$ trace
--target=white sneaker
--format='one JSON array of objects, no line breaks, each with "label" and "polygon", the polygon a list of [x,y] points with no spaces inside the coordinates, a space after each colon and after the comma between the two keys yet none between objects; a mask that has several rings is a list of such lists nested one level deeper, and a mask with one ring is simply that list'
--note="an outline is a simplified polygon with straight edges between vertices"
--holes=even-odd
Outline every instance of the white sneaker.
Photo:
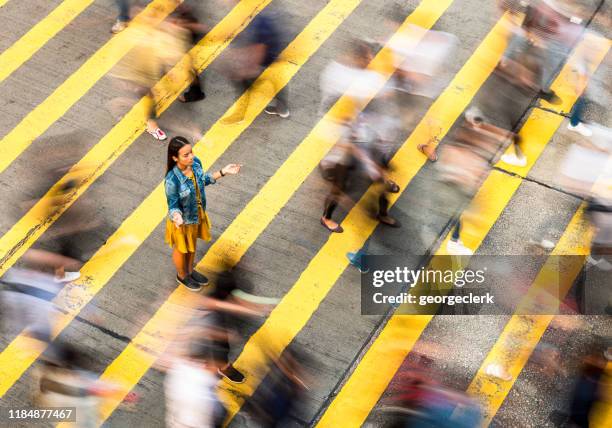
[{"label": "white sneaker", "polygon": [[567,129],[571,131],[576,132],[582,135],[583,136],[588,137],[592,136],[592,130],[590,129],[581,122],[579,122],[577,126],[572,126],[570,122],[567,127]]},{"label": "white sneaker", "polygon": [[505,154],[501,156],[501,161],[507,164],[515,166],[523,167],[527,165],[527,161],[526,157],[517,157],[516,154]]},{"label": "white sneaker", "polygon": [[128,25],[128,22],[117,20],[111,28],[111,32],[114,34],[116,34],[126,29]]},{"label": "white sneaker", "polygon": [[81,274],[80,272],[72,272],[66,271],[63,277],[61,278],[54,278],[54,281],[57,283],[67,282],[71,282],[79,278],[80,278]]},{"label": "white sneaker", "polygon": [[510,381],[512,380],[512,376],[504,370],[502,366],[498,364],[490,364],[485,368],[485,373],[490,376],[498,378],[505,381]]},{"label": "white sneaker", "polygon": [[468,256],[473,254],[473,251],[463,245],[462,241],[460,240],[455,241],[451,239],[447,243],[446,249],[449,254],[452,255],[464,255]]}]

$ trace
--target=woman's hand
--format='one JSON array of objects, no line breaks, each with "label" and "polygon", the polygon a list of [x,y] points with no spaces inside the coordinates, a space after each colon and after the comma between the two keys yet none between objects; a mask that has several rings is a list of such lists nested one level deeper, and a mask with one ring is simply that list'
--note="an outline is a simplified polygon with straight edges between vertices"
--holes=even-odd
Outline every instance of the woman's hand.
[{"label": "woman's hand", "polygon": [[224,175],[229,175],[227,174],[233,175],[238,174],[242,166],[242,164],[238,164],[230,163],[220,170],[222,171]]},{"label": "woman's hand", "polygon": [[173,215],[172,220],[176,228],[180,228],[180,227],[183,223],[183,219],[181,214],[179,212],[175,212]]}]

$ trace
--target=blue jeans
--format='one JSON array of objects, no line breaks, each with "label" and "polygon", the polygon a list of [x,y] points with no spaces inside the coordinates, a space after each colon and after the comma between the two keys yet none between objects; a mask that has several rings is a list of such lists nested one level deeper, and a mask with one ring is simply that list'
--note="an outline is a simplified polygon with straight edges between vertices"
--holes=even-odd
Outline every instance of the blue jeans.
[{"label": "blue jeans", "polygon": [[130,20],[129,11],[129,0],[116,0],[116,3],[119,10],[119,14],[117,20],[125,22],[127,22]]}]

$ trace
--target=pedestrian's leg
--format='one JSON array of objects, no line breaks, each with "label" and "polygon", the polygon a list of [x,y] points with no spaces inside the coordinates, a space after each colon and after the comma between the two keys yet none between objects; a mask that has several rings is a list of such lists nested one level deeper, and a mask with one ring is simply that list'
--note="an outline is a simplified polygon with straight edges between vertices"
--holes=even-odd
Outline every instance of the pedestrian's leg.
[{"label": "pedestrian's leg", "polygon": [[165,140],[167,137],[165,133],[161,130],[156,120],[156,108],[155,103],[154,96],[152,92],[148,92],[143,98],[144,104],[144,114],[147,126],[147,132],[152,135],[155,139],[160,140]]},{"label": "pedestrian's leg", "polygon": [[330,230],[334,230],[338,232],[342,232],[342,229],[339,224],[332,220],[333,213],[338,204],[339,199],[344,189],[348,167],[341,165],[336,165],[333,172],[334,178],[331,190],[325,201],[324,212],[321,221],[325,227]]},{"label": "pedestrian's leg", "polygon": [[573,107],[570,118],[570,123],[572,127],[576,127],[582,120],[582,116],[584,109],[584,101],[582,97],[579,97]]},{"label": "pedestrian's leg", "polygon": [[583,136],[588,137],[592,136],[593,131],[587,126],[582,122],[583,113],[585,108],[585,101],[583,97],[579,97],[573,108],[571,112],[570,121],[568,125],[568,129],[575,132],[579,133]]},{"label": "pedestrian's leg", "polygon": [[379,205],[378,220],[383,224],[393,227],[401,227],[400,223],[388,214],[389,202],[386,189],[387,184],[384,183],[377,184],[382,187],[380,191],[379,200]]},{"label": "pedestrian's leg", "polygon": [[127,22],[130,20],[129,11],[129,0],[116,0],[117,8],[118,6],[119,14],[117,20],[123,22]]},{"label": "pedestrian's leg", "polygon": [[323,217],[327,220],[331,220],[334,211],[337,206],[337,201],[334,192],[327,196],[327,197],[325,201]]},{"label": "pedestrian's leg", "polygon": [[460,240],[461,224],[461,219],[459,219],[453,231],[451,239],[454,241],[458,241]]},{"label": "pedestrian's leg", "polygon": [[117,19],[115,23],[111,28],[111,32],[115,34],[121,32],[126,28],[128,23],[130,19],[129,12],[129,0],[116,0],[116,2],[119,12]]},{"label": "pedestrian's leg", "polygon": [[277,88],[279,93],[275,96],[276,106],[276,110],[281,117],[288,117],[289,113],[289,94],[288,88],[289,87],[285,86],[281,88]]},{"label": "pedestrian's leg", "polygon": [[188,274],[186,263],[186,255],[182,253],[176,249],[173,250],[172,259],[174,264],[179,278],[182,279],[186,278]]},{"label": "pedestrian's leg", "polygon": [[186,269],[187,275],[190,275],[193,271],[194,266],[193,266],[195,258],[195,251],[193,252],[189,252],[185,255],[186,263]]}]

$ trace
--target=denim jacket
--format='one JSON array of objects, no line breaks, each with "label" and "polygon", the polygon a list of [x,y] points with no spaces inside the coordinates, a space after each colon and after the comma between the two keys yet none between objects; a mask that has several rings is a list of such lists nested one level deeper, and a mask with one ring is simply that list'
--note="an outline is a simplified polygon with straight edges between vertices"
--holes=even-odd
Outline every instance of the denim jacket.
[{"label": "denim jacket", "polygon": [[[165,191],[169,210],[168,215],[171,221],[174,212],[180,212],[183,218],[184,224],[198,224],[198,209],[195,191],[195,187],[191,178],[185,176],[176,165],[165,177]],[[211,174],[203,171],[202,162],[195,156],[192,168],[200,193],[202,208],[206,211],[205,186],[217,182]]]}]

